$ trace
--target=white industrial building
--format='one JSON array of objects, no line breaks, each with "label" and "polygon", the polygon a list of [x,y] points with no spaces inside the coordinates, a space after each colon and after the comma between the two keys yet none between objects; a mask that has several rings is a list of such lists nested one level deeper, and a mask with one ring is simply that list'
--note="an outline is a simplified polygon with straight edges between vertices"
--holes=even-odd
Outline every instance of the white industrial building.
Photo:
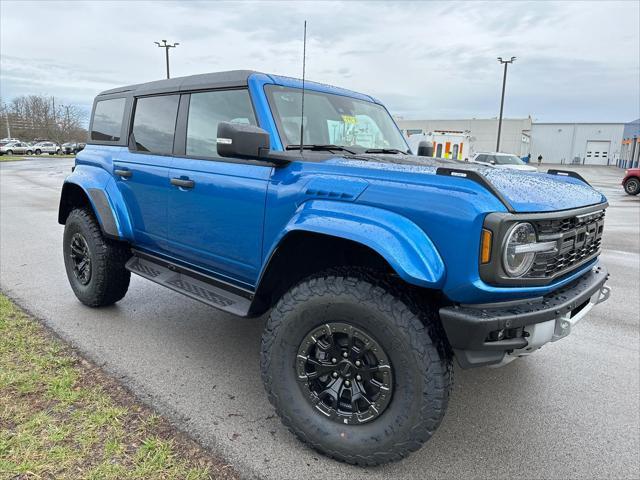
[{"label": "white industrial building", "polygon": [[[496,147],[498,123],[498,119],[471,119],[449,120],[409,120],[396,117],[397,124],[406,136],[417,134],[428,134],[432,132],[459,133],[469,133],[471,143],[468,157],[477,152],[495,151]],[[529,118],[507,118],[503,119],[501,135],[500,150],[521,156],[525,156],[530,152],[529,135],[533,119]]]},{"label": "white industrial building", "polygon": [[[543,163],[564,164],[578,163],[583,164],[616,165],[620,157],[625,123],[535,123],[529,118],[503,119],[500,146],[500,151],[524,157],[530,154],[533,162],[540,154],[543,158]],[[478,152],[496,151],[498,119],[425,120],[411,120],[396,118],[398,125],[405,135],[423,134],[427,135],[432,132],[466,133],[470,140],[469,157]]]},{"label": "white industrial building", "polygon": [[625,123],[533,123],[531,131],[531,154],[534,159],[541,153],[544,163],[579,164],[606,165],[616,165],[620,155]]}]

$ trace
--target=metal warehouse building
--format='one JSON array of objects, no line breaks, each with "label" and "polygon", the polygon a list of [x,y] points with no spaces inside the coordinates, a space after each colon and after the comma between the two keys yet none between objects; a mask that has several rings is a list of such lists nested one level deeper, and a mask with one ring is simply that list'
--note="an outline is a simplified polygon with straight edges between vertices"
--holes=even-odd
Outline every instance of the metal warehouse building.
[{"label": "metal warehouse building", "polygon": [[624,123],[533,123],[531,133],[531,150],[532,158],[537,158],[540,153],[545,163],[607,165],[616,165],[620,156],[624,127]]},{"label": "metal warehouse building", "polygon": [[[530,117],[521,119],[503,119],[500,148],[501,152],[512,153],[523,157],[530,153],[533,161],[541,154],[544,163],[567,164],[576,163],[598,165],[618,165],[622,154],[631,155],[631,151],[625,145],[633,145],[633,137],[637,143],[639,136],[637,123],[632,122],[626,130],[624,123],[534,123]],[[498,119],[434,120],[409,120],[397,118],[397,123],[405,135],[424,134],[431,132],[464,132],[470,135],[470,155],[477,152],[495,151]],[[635,151],[640,150],[640,144]],[[634,138],[632,130],[636,132]]]},{"label": "metal warehouse building", "polygon": [[[468,133],[471,137],[471,147],[470,156],[476,152],[495,151],[496,147],[498,119],[471,119],[449,120],[406,120],[402,118],[396,117],[398,125],[405,135],[410,136],[416,134],[427,134],[431,132],[443,132]],[[503,119],[501,137],[501,151],[512,153],[522,156],[529,154],[529,134],[532,124],[532,118]]]},{"label": "metal warehouse building", "polygon": [[640,167],[640,119],[635,120],[635,121],[627,123],[624,127],[620,158],[617,165],[622,168],[636,168]]}]

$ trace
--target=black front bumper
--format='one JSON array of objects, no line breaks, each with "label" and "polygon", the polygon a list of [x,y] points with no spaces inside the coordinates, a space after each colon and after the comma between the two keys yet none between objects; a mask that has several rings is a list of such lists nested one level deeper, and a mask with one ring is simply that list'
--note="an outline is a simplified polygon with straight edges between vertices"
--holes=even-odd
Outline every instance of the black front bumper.
[{"label": "black front bumper", "polygon": [[507,352],[527,347],[528,342],[524,336],[500,340],[489,341],[489,337],[492,332],[516,329],[558,318],[571,312],[587,303],[591,297],[602,289],[609,275],[607,269],[599,265],[571,283],[543,297],[516,302],[497,303],[486,305],[459,305],[443,307],[439,311],[441,320],[450,344],[454,350],[459,364],[464,368],[488,365],[500,363]]}]

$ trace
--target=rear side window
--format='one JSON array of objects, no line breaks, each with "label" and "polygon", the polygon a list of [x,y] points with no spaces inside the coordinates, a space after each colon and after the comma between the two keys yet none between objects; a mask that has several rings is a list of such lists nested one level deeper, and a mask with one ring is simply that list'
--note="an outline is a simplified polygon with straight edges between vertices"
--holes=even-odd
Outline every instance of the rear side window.
[{"label": "rear side window", "polygon": [[147,97],[137,99],[133,123],[133,133],[135,140],[136,150],[158,154],[171,154],[173,150],[173,145],[179,98],[179,95],[168,95],[166,96]]},{"label": "rear side window", "polygon": [[91,135],[91,140],[106,141],[119,141],[120,139],[124,116],[125,104],[126,98],[118,98],[116,99],[104,100],[96,102],[96,106],[94,112]]},{"label": "rear side window", "polygon": [[247,90],[230,90],[213,92],[193,93],[190,98],[187,128],[186,155],[201,156],[210,157],[217,156],[217,128],[219,122],[227,122],[256,125],[256,121],[250,98]]}]

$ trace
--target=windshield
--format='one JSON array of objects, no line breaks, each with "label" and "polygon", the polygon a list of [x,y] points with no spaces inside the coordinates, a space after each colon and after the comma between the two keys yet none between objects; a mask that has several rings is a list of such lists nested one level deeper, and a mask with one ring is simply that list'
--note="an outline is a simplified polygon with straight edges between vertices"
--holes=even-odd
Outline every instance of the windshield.
[{"label": "windshield", "polygon": [[[408,146],[386,109],[378,104],[345,96],[306,90],[304,102],[304,132],[303,145],[334,145],[362,151],[373,149],[396,150],[408,153]],[[284,147],[300,145],[301,89],[276,86],[272,85],[265,87]]]},{"label": "windshield", "polygon": [[515,155],[495,155],[495,160],[496,164],[503,165],[526,165],[525,162]]}]

